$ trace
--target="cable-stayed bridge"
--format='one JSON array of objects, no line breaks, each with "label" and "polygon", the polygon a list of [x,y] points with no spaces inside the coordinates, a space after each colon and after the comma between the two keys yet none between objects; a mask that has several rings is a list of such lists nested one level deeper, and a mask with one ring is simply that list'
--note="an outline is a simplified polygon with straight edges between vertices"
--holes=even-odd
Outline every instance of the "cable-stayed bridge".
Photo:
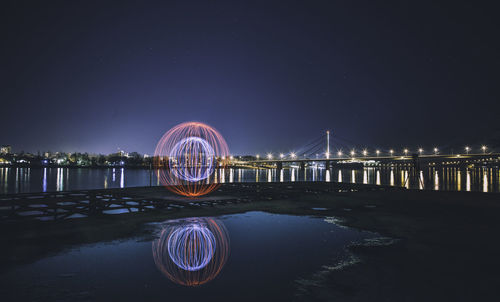
[{"label": "cable-stayed bridge", "polygon": [[412,149],[404,148],[402,150],[392,149],[362,148],[356,147],[358,145],[345,139],[331,136],[330,130],[302,146],[289,153],[270,153],[248,157],[243,160],[240,158],[231,158],[231,165],[238,166],[272,168],[282,169],[288,165],[297,164],[303,169],[308,165],[320,165],[328,169],[333,165],[402,165],[409,166],[426,165],[498,165],[500,162],[500,153],[494,152],[484,145],[474,148],[465,145],[460,152],[452,152],[435,147],[430,150],[425,150],[421,148]]}]

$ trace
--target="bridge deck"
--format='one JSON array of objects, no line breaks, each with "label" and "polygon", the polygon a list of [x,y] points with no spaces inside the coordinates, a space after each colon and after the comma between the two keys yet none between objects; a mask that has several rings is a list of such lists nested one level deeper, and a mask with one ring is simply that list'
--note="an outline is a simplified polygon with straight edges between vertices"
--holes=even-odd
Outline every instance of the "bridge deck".
[{"label": "bridge deck", "polygon": [[[264,159],[244,161],[236,161],[234,162],[245,164],[270,164],[279,162],[286,163],[315,162],[324,162],[328,161],[333,163],[338,162],[365,161],[410,161],[413,159],[412,155],[379,156],[363,156],[358,154],[358,155],[350,157],[315,158],[293,158],[271,159]],[[500,153],[487,153],[485,154],[443,154],[421,155],[418,156],[419,159],[428,161],[429,160],[496,160],[496,161],[500,160]]]}]

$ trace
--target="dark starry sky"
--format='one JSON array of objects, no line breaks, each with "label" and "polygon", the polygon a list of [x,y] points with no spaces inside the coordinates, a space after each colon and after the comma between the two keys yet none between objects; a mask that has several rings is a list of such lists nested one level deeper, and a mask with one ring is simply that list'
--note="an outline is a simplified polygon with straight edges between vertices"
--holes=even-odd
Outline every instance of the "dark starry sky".
[{"label": "dark starry sky", "polygon": [[366,147],[460,146],[464,144],[489,143],[499,138],[500,54],[498,10],[487,2],[463,1],[446,2],[434,1],[224,1],[197,1],[184,1],[114,1],[8,1],[2,3],[1,89],[0,144],[11,144],[15,151],[59,150],[63,151],[114,152],[118,146],[128,151],[151,153],[159,137],[174,124],[190,120],[206,122],[222,132],[234,154],[247,154],[289,151],[319,136],[328,128],[341,138]]}]

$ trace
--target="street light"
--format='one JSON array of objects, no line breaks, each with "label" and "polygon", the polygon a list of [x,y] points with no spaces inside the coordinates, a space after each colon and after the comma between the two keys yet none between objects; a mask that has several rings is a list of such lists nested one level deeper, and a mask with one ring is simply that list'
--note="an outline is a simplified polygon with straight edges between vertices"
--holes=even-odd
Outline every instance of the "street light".
[{"label": "street light", "polygon": [[342,151],[338,151],[337,153],[340,158],[342,155]]},{"label": "street light", "polygon": [[465,148],[466,154],[469,154],[470,148],[471,147],[467,146]]},{"label": "street light", "polygon": [[376,150],[376,152],[377,158],[379,156],[380,152],[380,150]]},{"label": "street light", "polygon": [[481,148],[483,150],[483,154],[485,154],[487,148],[484,144]]},{"label": "street light", "polygon": [[259,161],[260,156],[258,153],[256,156],[257,161],[258,159]]},{"label": "street light", "polygon": [[232,156],[230,156],[230,160],[233,160],[235,158]]},{"label": "street light", "polygon": [[284,154],[282,153],[280,153],[279,157],[280,155],[280,159],[283,159],[284,158]]},{"label": "street light", "polygon": [[434,153],[436,156],[438,152],[438,148],[436,146],[434,149]]},{"label": "street light", "polygon": [[394,150],[391,149],[389,152],[390,152],[391,156],[393,156]]},{"label": "street light", "polygon": [[325,155],[327,159],[329,159],[330,153],[329,152],[325,152]]},{"label": "street light", "polygon": [[273,158],[272,153],[268,153],[267,156],[268,159],[271,160]]},{"label": "street light", "polygon": [[418,151],[420,155],[423,153],[423,149],[421,148],[419,148]]},{"label": "street light", "polygon": [[367,150],[365,149],[363,151],[362,150],[363,156],[367,156]]},{"label": "street light", "polygon": [[408,149],[404,149],[403,151],[406,157],[407,153],[408,155],[409,150]]},{"label": "street light", "polygon": [[290,155],[292,159],[295,159],[296,158],[296,154],[292,152]]},{"label": "street light", "polygon": [[352,150],[350,153],[353,158],[355,154],[355,150]]}]

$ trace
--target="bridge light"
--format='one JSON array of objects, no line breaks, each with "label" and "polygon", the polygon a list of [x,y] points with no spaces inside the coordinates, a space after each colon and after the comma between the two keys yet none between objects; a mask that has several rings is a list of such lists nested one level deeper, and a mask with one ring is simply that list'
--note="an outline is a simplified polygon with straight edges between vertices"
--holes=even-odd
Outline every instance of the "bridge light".
[{"label": "bridge light", "polygon": [[436,156],[438,152],[438,148],[435,147],[434,149],[434,153]]},{"label": "bridge light", "polygon": [[420,155],[423,153],[423,149],[421,148],[419,148],[418,151]]},{"label": "bridge light", "polygon": [[342,155],[342,151],[338,151],[337,153],[340,158]]},{"label": "bridge light", "polygon": [[329,152],[325,152],[325,155],[328,160],[330,156],[330,153]]},{"label": "bridge light", "polygon": [[483,152],[483,155],[486,151],[487,148],[484,144],[481,148]]},{"label": "bridge light", "polygon": [[350,153],[353,158],[355,154],[355,150],[352,150]]},{"label": "bridge light", "polygon": [[256,156],[257,161],[260,157],[260,155],[258,153]]},{"label": "bridge light", "polygon": [[407,155],[409,151],[408,149],[404,149],[403,151],[405,155]]},{"label": "bridge light", "polygon": [[292,159],[295,159],[296,157],[296,155],[293,151],[290,155]]},{"label": "bridge light", "polygon": [[469,154],[470,148],[471,147],[466,146],[465,149],[466,153]]},{"label": "bridge light", "polygon": [[230,160],[233,160],[235,158],[232,156],[230,156]]},{"label": "bridge light", "polygon": [[280,159],[283,159],[284,158],[284,154],[282,153],[280,153],[279,157],[280,155]]},{"label": "bridge light", "polygon": [[380,152],[380,150],[376,150],[376,155],[379,156]]},{"label": "bridge light", "polygon": [[366,156],[367,156],[367,152],[368,153],[366,149],[362,151],[363,155]]},{"label": "bridge light", "polygon": [[267,156],[267,157],[270,161],[273,157],[272,153],[268,153]]},{"label": "bridge light", "polygon": [[392,148],[389,152],[390,152],[391,156],[393,155],[394,151]]}]

